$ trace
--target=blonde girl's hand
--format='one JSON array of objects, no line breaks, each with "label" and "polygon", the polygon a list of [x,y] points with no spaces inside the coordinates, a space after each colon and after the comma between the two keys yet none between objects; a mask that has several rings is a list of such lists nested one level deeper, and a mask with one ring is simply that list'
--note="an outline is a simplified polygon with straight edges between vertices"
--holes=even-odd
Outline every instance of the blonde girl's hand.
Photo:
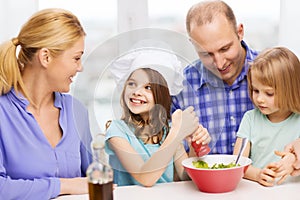
[{"label": "blonde girl's hand", "polygon": [[268,166],[264,168],[260,170],[260,171],[257,177],[257,182],[264,186],[271,187],[269,186],[274,186],[275,183],[276,173],[273,169]]},{"label": "blonde girl's hand", "polygon": [[196,144],[200,144],[204,145],[209,143],[211,141],[211,137],[206,128],[205,128],[200,124],[199,123],[198,129],[192,134],[191,138],[191,142],[196,142]]}]

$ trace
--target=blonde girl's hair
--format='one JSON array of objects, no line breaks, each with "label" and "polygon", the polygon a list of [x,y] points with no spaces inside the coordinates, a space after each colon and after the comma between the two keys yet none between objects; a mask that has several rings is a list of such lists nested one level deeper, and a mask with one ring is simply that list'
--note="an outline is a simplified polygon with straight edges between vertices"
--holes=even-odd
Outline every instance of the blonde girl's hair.
[{"label": "blonde girl's hair", "polygon": [[288,110],[296,113],[300,113],[300,94],[299,90],[300,86],[300,65],[298,57],[290,50],[284,47],[273,47],[265,50],[261,52],[251,64],[248,73],[248,87],[251,100],[253,101],[253,97],[252,76],[254,76],[264,85],[274,88],[275,93],[274,102],[278,108]]},{"label": "blonde girl's hair", "polygon": [[194,23],[198,26],[205,24],[211,23],[215,17],[215,16],[220,15],[224,16],[232,26],[233,30],[237,33],[237,25],[236,18],[232,9],[229,5],[222,1],[218,0],[205,0],[207,1],[202,1],[192,6],[189,10],[186,17],[186,29],[189,34],[191,30],[191,24]]},{"label": "blonde girl's hair", "polygon": [[[142,117],[138,114],[132,113],[127,106],[124,100],[124,95],[126,88],[127,81],[126,81],[121,97],[121,105],[123,109],[123,114],[122,118],[124,121],[135,129],[135,134],[138,138],[142,135],[148,134],[148,138],[142,140],[146,143],[151,138],[153,143],[158,143],[162,142],[164,131],[167,135],[169,131],[169,122],[171,118],[170,109],[171,111],[171,98],[166,80],[164,78],[160,73],[155,70],[148,68],[141,68],[137,70],[143,70],[147,75],[149,79],[149,83],[151,86],[151,90],[153,95],[155,106],[149,112],[149,117],[147,121],[144,121]],[[128,79],[132,76],[130,75]]]},{"label": "blonde girl's hair", "polygon": [[[30,98],[26,91],[22,78],[22,70],[27,64],[31,62],[34,55],[40,48],[47,48],[53,57],[59,56],[62,52],[71,47],[77,42],[79,38],[86,35],[77,17],[67,10],[54,8],[50,9],[45,9],[38,12],[31,16],[31,17],[22,27],[17,37],[0,45],[0,95],[8,93],[12,87],[18,92],[22,92],[24,96],[30,100]],[[20,47],[18,56],[16,55],[17,47]]]}]

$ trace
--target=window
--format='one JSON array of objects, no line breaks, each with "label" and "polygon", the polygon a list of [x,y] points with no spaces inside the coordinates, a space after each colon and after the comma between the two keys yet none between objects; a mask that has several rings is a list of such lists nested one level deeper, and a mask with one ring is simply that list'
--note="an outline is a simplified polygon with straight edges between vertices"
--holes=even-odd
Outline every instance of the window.
[{"label": "window", "polygon": [[[127,12],[118,10],[118,0],[112,0],[108,1],[100,0],[39,0],[39,9],[54,7],[60,7],[71,11],[79,18],[87,33],[86,42],[86,51],[83,58],[84,72],[79,74],[75,82],[72,86],[72,91],[73,95],[83,102],[89,109],[91,124],[91,129],[94,134],[103,131],[105,123],[108,119],[114,119],[119,117],[122,111],[120,107],[119,94],[116,89],[116,85],[110,76],[107,68],[108,63],[113,60],[118,53],[118,44],[114,37],[118,36],[118,27],[123,27],[127,28],[134,27],[150,27],[171,30],[186,35],[185,28],[185,20],[186,14],[189,8],[201,0],[143,0],[142,5],[131,6],[123,3]],[[232,8],[236,15],[238,23],[243,23],[245,30],[245,41],[251,46],[256,49],[261,49],[278,44],[278,36],[280,0],[271,1],[272,7],[269,1],[254,0],[250,1],[230,0],[225,0]],[[148,14],[148,19],[136,19],[137,15],[136,9],[142,9],[138,12]],[[128,16],[118,22],[118,14]],[[188,52],[190,54],[196,57],[195,52]],[[129,2],[134,2],[134,0],[127,0]],[[186,49],[181,49],[182,51],[187,52]],[[126,25],[117,23],[127,23]],[[145,7],[143,3],[148,4]],[[148,10],[142,11],[147,8],[148,6]],[[125,20],[131,20],[130,22]]]}]

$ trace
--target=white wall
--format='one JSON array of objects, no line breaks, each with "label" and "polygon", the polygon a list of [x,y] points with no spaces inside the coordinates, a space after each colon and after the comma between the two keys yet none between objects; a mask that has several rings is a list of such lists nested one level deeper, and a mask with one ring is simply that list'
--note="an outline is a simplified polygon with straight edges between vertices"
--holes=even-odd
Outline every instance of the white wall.
[{"label": "white wall", "polygon": [[278,44],[281,45],[285,46],[289,48],[296,53],[299,58],[300,55],[300,22],[297,20],[300,20],[300,14],[299,10],[300,6],[300,1],[290,0],[281,0],[280,14],[279,35],[279,40]]},{"label": "white wall", "polygon": [[127,1],[122,0],[118,0],[118,32],[122,32],[129,31],[134,29],[141,28],[147,26],[148,22],[148,11],[147,0],[125,0]]},{"label": "white wall", "polygon": [[38,10],[38,1],[32,0],[0,0],[0,43],[3,43],[2,42],[10,39],[17,36],[21,27],[27,20],[32,14]]},{"label": "white wall", "polygon": [[[38,1],[28,0],[0,0],[0,42],[16,37],[22,24],[25,23],[29,16],[38,10]],[[298,55],[300,55],[300,39],[299,35],[300,31],[300,24],[298,21],[300,18],[300,12],[297,10],[300,6],[300,1],[290,0],[281,0],[279,32],[278,45],[282,45],[287,47],[291,49]],[[118,31],[121,32],[136,28],[138,28],[142,24],[144,25],[148,23],[147,19],[148,15],[147,6],[147,0],[118,0],[118,21],[119,19],[118,27]],[[270,8],[272,5],[272,1],[270,1]]]}]

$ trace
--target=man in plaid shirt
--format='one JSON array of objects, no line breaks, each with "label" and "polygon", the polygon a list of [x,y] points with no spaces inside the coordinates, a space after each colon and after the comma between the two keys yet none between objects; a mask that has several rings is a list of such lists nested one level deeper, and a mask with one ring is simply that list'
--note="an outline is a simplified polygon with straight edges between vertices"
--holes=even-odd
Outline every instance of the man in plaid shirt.
[{"label": "man in plaid shirt", "polygon": [[249,63],[257,56],[258,52],[253,50],[243,41],[244,29],[242,24],[237,25],[235,16],[232,10],[228,5],[221,1],[216,0],[214,1],[203,1],[193,6],[188,12],[186,22],[187,31],[200,59],[186,67],[184,71],[184,89],[176,96],[172,97],[173,104],[172,111],[179,109],[184,109],[189,106],[193,106],[199,118],[199,122],[207,129],[213,139],[210,145],[212,154],[232,154],[236,137],[240,122],[244,114],[248,110],[253,109],[253,105],[248,95],[247,80],[247,71],[249,67]]}]

